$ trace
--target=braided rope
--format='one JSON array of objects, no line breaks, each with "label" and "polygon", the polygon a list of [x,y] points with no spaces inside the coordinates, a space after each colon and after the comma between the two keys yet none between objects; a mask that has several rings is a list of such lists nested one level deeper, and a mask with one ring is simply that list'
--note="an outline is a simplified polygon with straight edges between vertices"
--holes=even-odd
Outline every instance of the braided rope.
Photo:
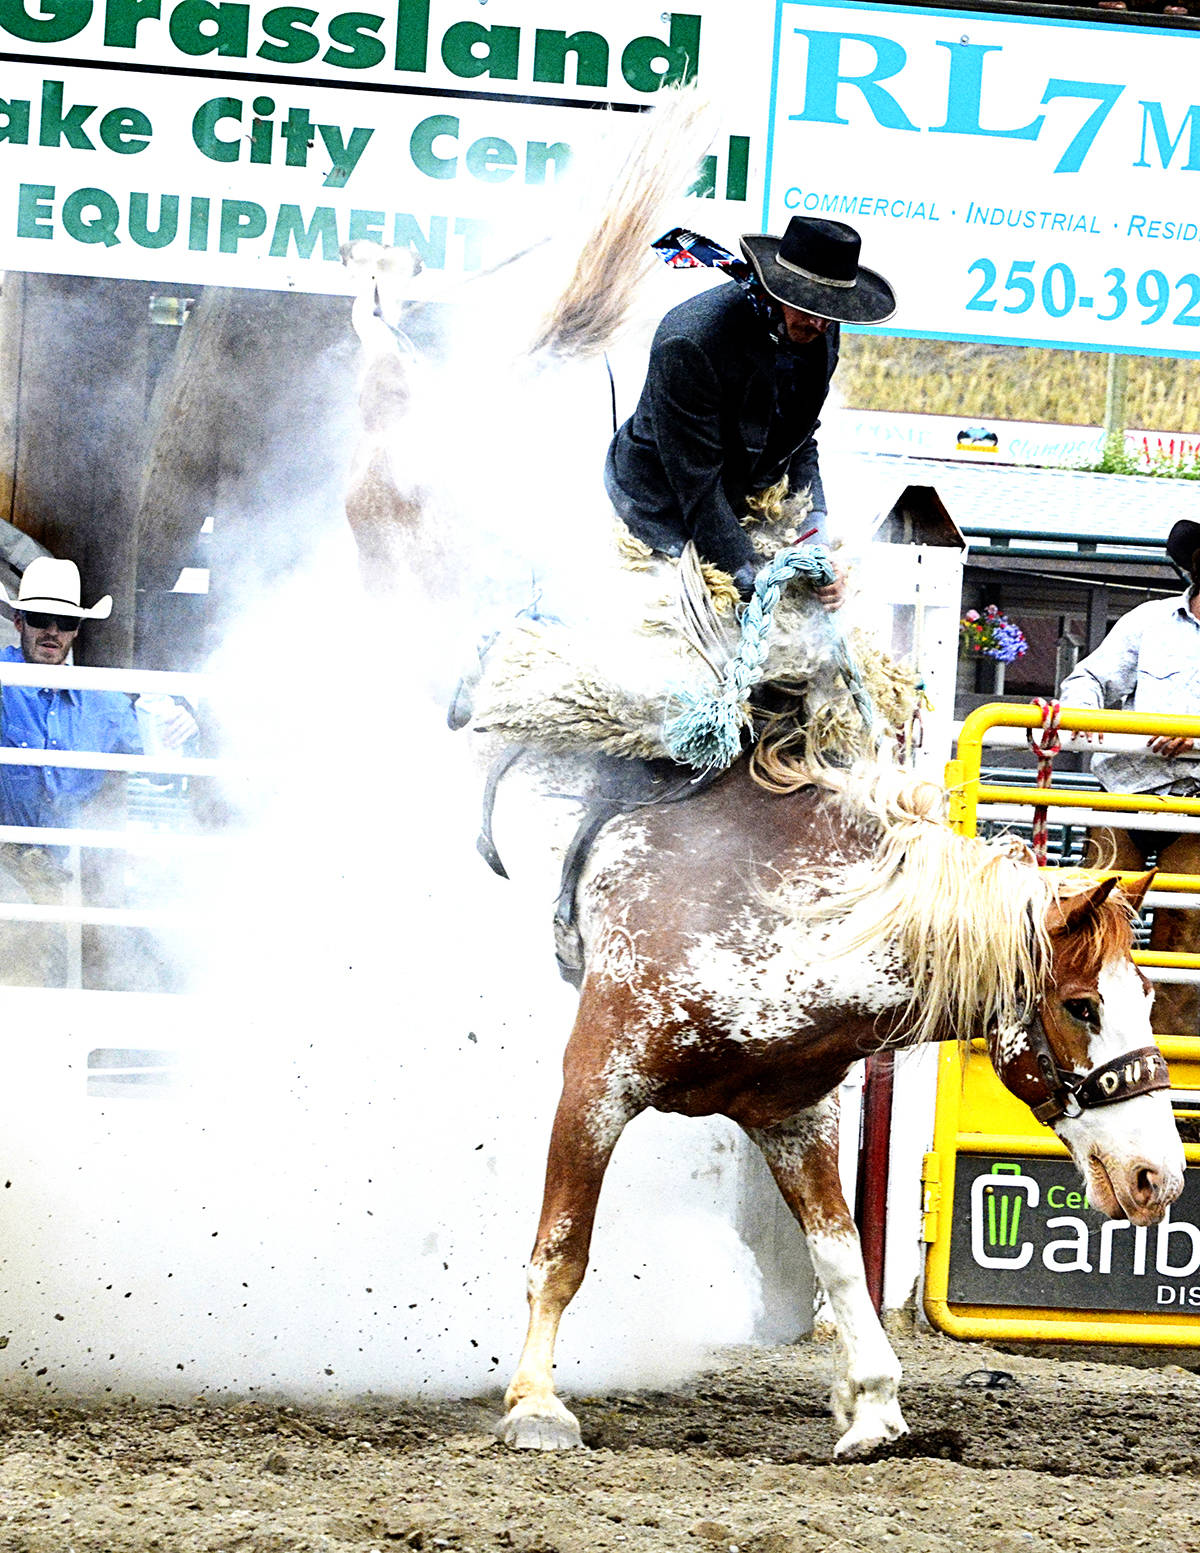
[{"label": "braided rope", "polygon": [[[1060,702],[1034,698],[1033,705],[1038,708],[1041,716],[1041,735],[1036,737],[1033,729],[1026,729],[1027,741],[1037,757],[1036,787],[1049,788],[1052,778],[1054,758],[1061,749],[1059,730]],[[1038,866],[1046,867],[1048,842],[1048,806],[1034,806],[1031,843]]]},{"label": "braided rope", "polygon": [[[827,552],[822,546],[805,544],[780,551],[757,576],[753,595],[742,612],[740,646],[726,667],[723,686],[715,696],[683,691],[674,700],[683,709],[666,724],[663,731],[664,742],[673,759],[701,771],[727,768],[740,754],[743,730],[752,727],[748,699],[751,690],[762,681],[776,610],[786,586],[799,576],[816,589],[833,583],[836,577]],[[823,612],[832,658],[845,681],[866,728],[872,728],[875,712],[841,631],[829,613]]]}]

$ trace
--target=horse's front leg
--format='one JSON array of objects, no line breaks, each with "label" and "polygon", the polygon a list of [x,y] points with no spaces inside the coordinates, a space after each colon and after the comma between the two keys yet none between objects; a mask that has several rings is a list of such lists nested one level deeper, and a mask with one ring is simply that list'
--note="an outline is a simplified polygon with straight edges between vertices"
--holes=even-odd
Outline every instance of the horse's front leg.
[{"label": "horse's front leg", "polygon": [[861,1455],[908,1432],[897,1400],[901,1369],[869,1297],[857,1230],[843,1197],[838,1166],[838,1105],[836,1093],[782,1125],[748,1131],[762,1151],[783,1196],[804,1231],[815,1272],[832,1306],[844,1357],[831,1396],[831,1406],[839,1433],[835,1456]]},{"label": "horse's front leg", "polygon": [[[529,1326],[519,1365],[505,1396],[506,1413],[497,1428],[498,1438],[510,1447],[549,1450],[568,1449],[582,1444],[578,1422],[555,1394],[552,1375],[555,1344],[560,1318],[584,1279],[599,1192],[612,1151],[624,1127],[641,1108],[629,1100],[622,1085],[586,1064],[574,1061],[568,1048],[563,1090],[552,1129],[541,1218],[528,1273]],[[576,1037],[584,1018],[582,1006]]]}]

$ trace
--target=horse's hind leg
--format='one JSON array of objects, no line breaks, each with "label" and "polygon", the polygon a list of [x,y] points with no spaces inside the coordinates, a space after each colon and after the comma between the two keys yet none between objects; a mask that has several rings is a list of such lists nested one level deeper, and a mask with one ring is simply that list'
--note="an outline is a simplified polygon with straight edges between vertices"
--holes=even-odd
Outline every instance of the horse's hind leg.
[{"label": "horse's hind leg", "polygon": [[512,1447],[551,1450],[571,1448],[582,1444],[577,1420],[555,1394],[552,1373],[555,1342],[560,1318],[584,1279],[599,1191],[613,1149],[625,1125],[639,1109],[604,1083],[603,1075],[574,1073],[569,1050],[565,1080],[551,1136],[541,1217],[528,1274],[529,1327],[519,1364],[505,1397],[506,1413],[496,1430],[502,1442]]},{"label": "horse's hind leg", "polygon": [[863,1454],[908,1432],[898,1402],[900,1366],[879,1321],[868,1292],[857,1231],[842,1194],[837,1158],[838,1108],[836,1093],[780,1126],[748,1132],[761,1149],[784,1198],[804,1231],[814,1269],[833,1309],[844,1359],[831,1394],[831,1406],[840,1435],[834,1454],[840,1457]]}]

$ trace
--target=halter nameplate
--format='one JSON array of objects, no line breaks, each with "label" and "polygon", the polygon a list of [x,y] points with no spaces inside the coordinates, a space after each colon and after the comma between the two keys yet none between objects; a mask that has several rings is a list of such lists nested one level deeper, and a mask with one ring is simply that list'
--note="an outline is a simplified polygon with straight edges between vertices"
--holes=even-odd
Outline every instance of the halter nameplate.
[{"label": "halter nameplate", "polygon": [[1145,1047],[1132,1050],[1098,1066],[1083,1076],[1063,1070],[1054,1058],[1040,1016],[1027,1029],[1036,1055],[1039,1072],[1048,1092],[1046,1100],[1031,1108],[1036,1119],[1047,1126],[1062,1116],[1075,1117],[1087,1110],[1118,1103],[1127,1099],[1170,1088],[1169,1067],[1157,1047]]},{"label": "halter nameplate", "polygon": [[1085,1109],[1117,1103],[1125,1099],[1171,1087],[1168,1066],[1157,1047],[1146,1047],[1134,1050],[1094,1069],[1085,1077],[1075,1093],[1080,1105]]}]

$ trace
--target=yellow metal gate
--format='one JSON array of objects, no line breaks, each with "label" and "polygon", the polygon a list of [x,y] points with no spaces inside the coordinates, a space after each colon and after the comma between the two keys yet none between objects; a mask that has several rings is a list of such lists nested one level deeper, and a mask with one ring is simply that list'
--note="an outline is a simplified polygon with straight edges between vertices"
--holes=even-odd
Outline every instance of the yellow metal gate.
[{"label": "yellow metal gate", "polygon": [[[924,1159],[925,1309],[934,1326],[960,1337],[1200,1345],[1200,1169],[1188,1168],[1185,1192],[1162,1226],[1143,1230],[1091,1213],[1067,1150],[996,1079],[982,1041],[976,1041],[963,1061],[952,1042],[941,1050],[933,1150]],[[976,835],[982,805],[1018,806],[1021,814],[1043,804],[1083,821],[1107,812],[1200,816],[1200,799],[1118,794],[982,780],[983,744],[990,728],[1038,729],[1042,716],[1036,706],[997,704],[978,708],[964,723],[955,758],[946,768],[952,825],[963,835]],[[1160,1040],[1171,1071],[1172,1103],[1189,1167],[1200,1166],[1200,1034]],[[1200,741],[1200,719],[1062,709],[1059,727],[1065,732],[1188,736]],[[1200,972],[1200,954],[1138,952],[1134,956],[1141,966]],[[1157,875],[1152,892],[1200,897],[1200,876]]]}]

